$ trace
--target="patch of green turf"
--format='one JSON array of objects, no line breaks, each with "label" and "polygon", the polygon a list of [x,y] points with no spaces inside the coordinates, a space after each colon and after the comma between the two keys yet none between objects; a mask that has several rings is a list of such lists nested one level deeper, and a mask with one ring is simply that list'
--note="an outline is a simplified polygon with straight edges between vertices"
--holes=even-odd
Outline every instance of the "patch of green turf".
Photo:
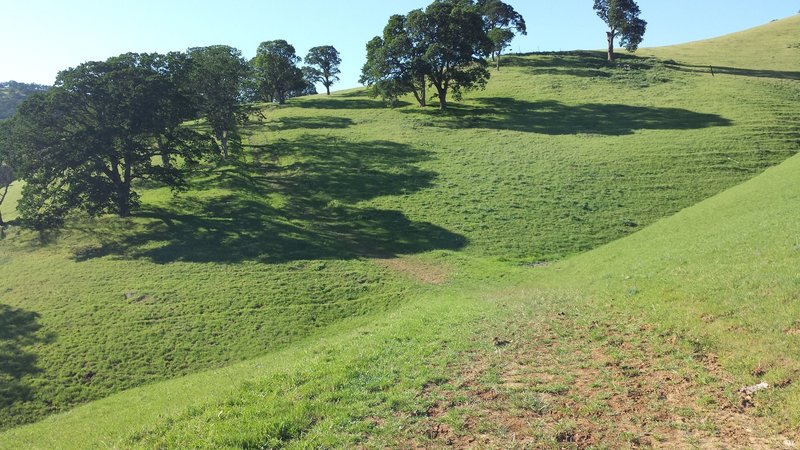
[{"label": "patch of green turf", "polygon": [[16,204],[21,194],[22,187],[21,183],[15,183],[10,186],[7,196],[0,207],[0,212],[2,215],[4,221],[12,221],[17,217]]}]

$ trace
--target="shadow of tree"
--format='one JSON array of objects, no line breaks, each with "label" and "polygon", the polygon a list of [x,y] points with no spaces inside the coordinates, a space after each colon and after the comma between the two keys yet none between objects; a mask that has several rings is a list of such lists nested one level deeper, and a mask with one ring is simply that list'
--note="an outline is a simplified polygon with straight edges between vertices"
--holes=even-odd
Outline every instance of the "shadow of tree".
[{"label": "shadow of tree", "polygon": [[456,129],[465,128],[479,128],[509,130],[554,135],[580,134],[626,135],[642,129],[659,130],[683,130],[732,125],[731,121],[718,115],[702,113],[676,108],[643,107],[617,104],[597,104],[567,105],[554,100],[533,102],[508,98],[496,97],[477,99],[484,106],[472,106],[456,105],[448,111],[443,112],[431,110],[403,110],[409,114],[420,114],[428,116],[430,125]]},{"label": "shadow of tree", "polygon": [[653,64],[645,58],[624,54],[618,54],[615,63],[608,63],[606,53],[597,51],[572,51],[568,52],[555,52],[533,53],[503,56],[501,65],[510,67],[526,68],[531,75],[567,75],[579,77],[606,78],[612,76],[612,71],[621,68],[628,70],[644,70],[652,68]]},{"label": "shadow of tree", "polygon": [[[331,96],[333,97],[318,98],[298,99],[289,103],[290,106],[315,109],[386,109],[387,105],[384,101],[375,99],[361,98],[351,98],[343,99],[344,96]],[[393,106],[400,107],[411,105],[407,102],[399,101]]]},{"label": "shadow of tree", "polygon": [[280,130],[307,129],[346,129],[354,124],[353,120],[345,117],[325,116],[315,116],[311,117],[284,117],[274,121],[265,123],[271,131]]},{"label": "shadow of tree", "polygon": [[685,72],[700,73],[705,73],[712,74],[712,68],[715,75],[723,74],[728,75],[767,78],[783,79],[800,80],[800,72],[794,71],[783,71],[756,69],[749,69],[710,65],[698,65],[684,64],[672,61],[668,61],[665,65],[671,69]]},{"label": "shadow of tree", "polygon": [[[21,309],[16,308],[0,303],[0,411],[6,411],[16,403],[24,402],[31,399],[32,390],[23,380],[27,375],[31,375],[41,372],[36,365],[37,357],[34,353],[29,352],[24,348],[38,343],[49,342],[53,339],[53,335],[41,333],[41,326],[38,322],[39,314]],[[6,421],[0,420],[0,429],[5,428],[2,424]]]},{"label": "shadow of tree", "polygon": [[[380,196],[410,193],[430,186],[437,174],[419,168],[416,164],[430,157],[428,153],[400,144],[386,141],[352,142],[306,135],[296,141],[281,141],[269,147],[274,160],[291,156],[292,164],[265,163],[259,168],[243,164],[222,168],[196,184],[196,189],[205,190],[221,187],[232,190],[232,194],[211,198],[184,197],[175,199],[169,208],[148,208],[135,215],[152,219],[142,230],[120,236],[119,231],[100,236],[105,243],[102,249],[87,253],[86,259],[113,254],[134,258],[147,258],[157,263],[177,261],[210,262],[235,262],[249,260],[273,263],[304,259],[346,259],[364,257],[388,257],[439,249],[458,249],[466,244],[466,238],[429,223],[412,221],[400,212],[357,206],[358,202]],[[271,195],[281,199],[277,205],[270,200]]]}]

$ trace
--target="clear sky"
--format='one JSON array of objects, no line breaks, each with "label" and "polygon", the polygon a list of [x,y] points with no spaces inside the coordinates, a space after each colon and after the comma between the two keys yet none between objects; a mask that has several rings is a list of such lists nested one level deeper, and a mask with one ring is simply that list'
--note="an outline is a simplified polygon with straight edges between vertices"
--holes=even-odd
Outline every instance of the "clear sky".
[{"label": "clear sky", "polygon": [[[365,43],[374,36],[380,34],[389,16],[426,6],[431,0],[139,0],[0,0],[0,81],[11,80],[52,84],[58,71],[91,60],[101,60],[126,52],[164,52],[214,44],[227,44],[240,49],[247,58],[253,57],[259,42],[283,38],[296,47],[298,55],[304,56],[309,48],[318,45],[334,45],[342,54],[342,81],[333,89],[355,88],[365,56]],[[661,46],[708,38],[752,27],[798,13],[800,0],[639,0],[643,18],[649,23],[643,46]],[[529,34],[514,41],[512,50],[521,52],[604,48],[604,25],[592,10],[592,0],[505,0],[526,18]]]}]

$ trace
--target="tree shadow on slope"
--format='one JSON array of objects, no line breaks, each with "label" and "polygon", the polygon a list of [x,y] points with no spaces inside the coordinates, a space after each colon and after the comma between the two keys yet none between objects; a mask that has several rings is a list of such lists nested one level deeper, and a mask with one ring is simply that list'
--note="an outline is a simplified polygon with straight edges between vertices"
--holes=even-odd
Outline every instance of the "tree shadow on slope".
[{"label": "tree shadow on slope", "polygon": [[264,123],[270,131],[302,129],[343,129],[348,128],[354,124],[352,119],[343,117],[327,116],[311,116],[307,117],[283,117],[277,120]]},{"label": "tree shadow on slope", "polygon": [[[290,106],[313,109],[386,109],[387,105],[385,101],[374,99],[353,97],[337,96],[309,99],[300,99],[290,103]],[[411,104],[403,101],[397,101],[394,106],[397,107],[407,106]]]},{"label": "tree shadow on slope", "polygon": [[[37,365],[37,356],[25,348],[38,343],[46,343],[53,339],[52,335],[41,333],[41,326],[38,322],[39,314],[21,309],[16,308],[0,303],[0,411],[5,411],[16,403],[25,402],[31,399],[32,389],[22,380],[27,376],[41,372]],[[7,421],[0,419],[0,431],[4,428]],[[5,412],[0,412],[0,417],[4,416]]]},{"label": "tree shadow on slope", "polygon": [[432,110],[405,110],[406,113],[424,115],[429,118],[428,125],[455,129],[474,128],[508,130],[553,135],[587,134],[614,135],[629,135],[638,130],[686,130],[731,125],[731,121],[715,114],[700,113],[678,108],[666,108],[594,103],[577,105],[569,105],[553,100],[534,102],[510,98],[494,97],[477,99],[484,106],[456,106],[443,113]]},{"label": "tree shadow on slope", "polygon": [[[220,169],[196,184],[198,190],[209,192],[211,196],[185,196],[174,199],[168,207],[148,207],[135,215],[156,220],[146,222],[144,229],[122,236],[112,233],[99,237],[105,242],[103,250],[92,256],[116,254],[132,258],[146,258],[158,263],[177,261],[208,262],[236,262],[248,260],[272,263],[311,259],[347,259],[363,257],[388,257],[440,249],[458,249],[466,244],[466,238],[429,223],[412,221],[401,212],[356,206],[358,202],[381,196],[411,193],[430,186],[436,174],[416,166],[430,154],[404,145],[386,141],[354,142],[310,136],[305,136],[295,141],[281,141],[269,147],[275,162],[291,157],[291,163],[270,162],[257,167],[241,164]],[[221,195],[212,195],[219,186],[232,191]]]},{"label": "tree shadow on slope", "polygon": [[501,66],[523,68],[531,75],[567,75],[579,77],[600,78],[611,77],[615,70],[646,70],[654,67],[652,60],[627,54],[618,54],[615,63],[608,63],[606,52],[592,51],[571,51],[567,52],[542,52],[502,56]]},{"label": "tree shadow on slope", "polygon": [[750,69],[711,65],[696,65],[674,62],[676,61],[669,61],[664,65],[671,69],[684,72],[699,73],[704,73],[711,74],[713,69],[713,74],[718,75],[722,74],[727,75],[752,77],[781,79],[800,80],[800,72],[794,71],[783,71],[759,69]]}]

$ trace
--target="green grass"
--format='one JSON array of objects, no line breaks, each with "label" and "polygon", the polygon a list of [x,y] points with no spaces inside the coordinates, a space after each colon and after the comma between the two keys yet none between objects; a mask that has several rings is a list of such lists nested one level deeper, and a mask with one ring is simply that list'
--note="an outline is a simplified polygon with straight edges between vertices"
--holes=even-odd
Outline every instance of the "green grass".
[{"label": "green grass", "polygon": [[22,188],[21,183],[13,183],[10,187],[7,195],[2,205],[0,205],[0,211],[5,222],[6,221],[10,221],[16,219],[17,213],[15,209],[16,203],[20,197]]},{"label": "green grass", "polygon": [[[621,318],[659,331],[639,338],[660,349],[659,335],[679,337],[664,363],[700,380],[709,378],[697,363],[713,353],[738,384],[761,377],[783,385],[800,369],[796,352],[796,275],[798,238],[796,205],[797,157],[713,199],[661,220],[747,180],[796,153],[800,136],[796,63],[772,62],[793,40],[794,17],[736,38],[726,37],[717,51],[712,43],[651,50],[661,58],[624,57],[618,67],[607,67],[600,52],[578,52],[507,57],[485,91],[470,94],[447,113],[405,105],[392,110],[357,91],[295,100],[283,108],[268,107],[247,126],[245,152],[236,163],[200,170],[185,194],[143,187],[143,208],[131,220],[75,218],[62,234],[39,236],[10,227],[0,245],[1,428],[58,415],[0,434],[0,447],[174,446],[379,446],[414,439],[437,395],[458,376],[466,354],[495,352],[491,336],[544,326],[567,310],[583,331],[594,321],[615,324]],[[758,403],[757,410],[784,427],[796,425],[799,395],[792,384]],[[537,440],[556,442],[580,431],[553,406],[511,398],[508,408],[525,401],[559,420],[541,423]],[[747,41],[762,51],[744,51],[748,63],[714,61],[751,72],[727,70],[714,75],[687,67],[729,54],[728,46]],[[471,408],[446,413],[441,423],[464,434],[475,422],[500,435],[507,432]],[[601,341],[636,340],[614,328],[595,335],[566,332],[552,339],[566,355],[591,336]],[[559,353],[566,378],[539,385],[540,395],[568,395],[577,361]],[[600,396],[582,410],[589,417],[609,410]],[[619,379],[636,378],[642,370],[621,365]],[[500,368],[479,382],[502,387]],[[545,267],[535,264],[595,250]],[[436,272],[440,287],[423,282],[429,272]],[[519,332],[530,342],[551,337]]]}]

